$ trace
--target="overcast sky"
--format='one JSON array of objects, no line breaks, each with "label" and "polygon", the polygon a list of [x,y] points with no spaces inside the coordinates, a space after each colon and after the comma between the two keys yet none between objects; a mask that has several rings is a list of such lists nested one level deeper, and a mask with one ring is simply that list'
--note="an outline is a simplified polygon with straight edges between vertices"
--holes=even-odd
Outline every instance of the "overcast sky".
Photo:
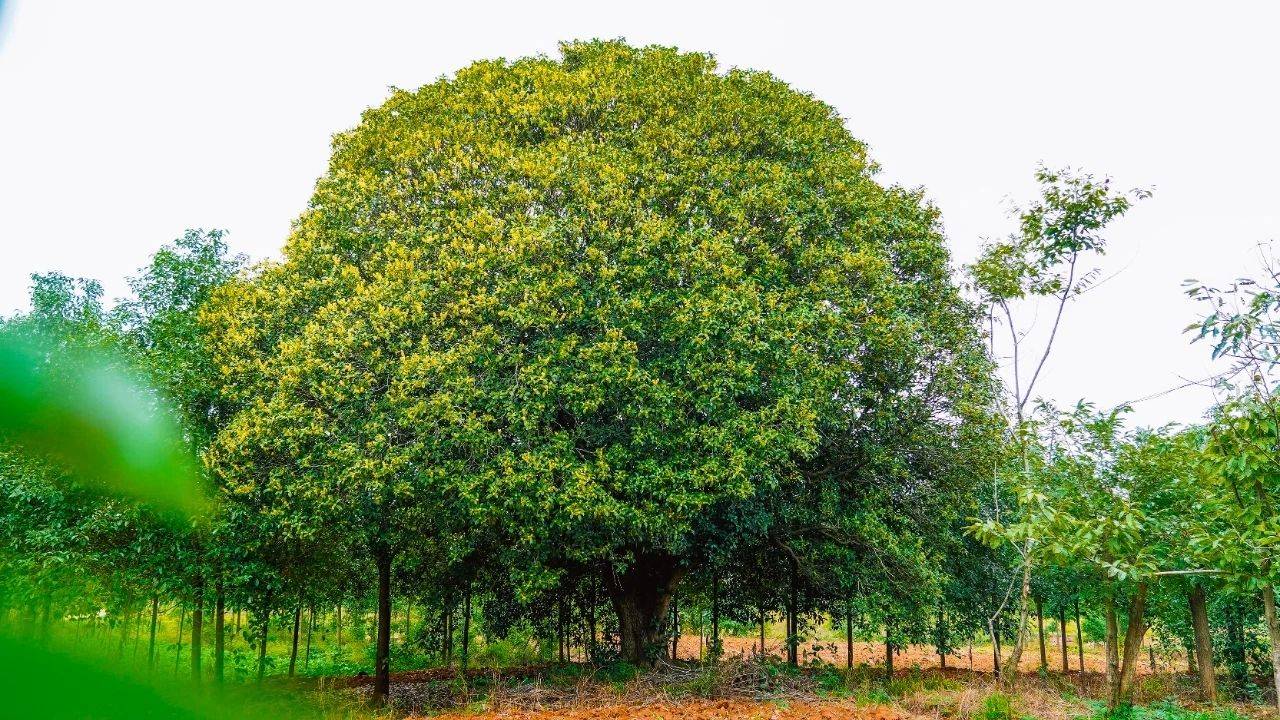
[{"label": "overcast sky", "polygon": [[[940,208],[957,265],[972,258],[982,239],[1009,233],[1008,201],[1029,198],[1035,164],[1070,165],[1113,176],[1122,186],[1152,186],[1156,194],[1114,227],[1104,269],[1121,274],[1070,307],[1042,391],[1063,404],[1085,397],[1105,406],[1157,393],[1212,372],[1204,346],[1189,346],[1181,330],[1197,313],[1180,291],[1184,277],[1223,281],[1256,268],[1256,245],[1280,236],[1279,4],[1066,2],[954,3],[544,2],[474,3],[378,2],[9,0],[0,11],[0,315],[24,307],[29,273],[50,270],[101,279],[111,297],[125,293],[124,281],[156,248],[189,227],[226,228],[233,247],[257,259],[276,255],[327,162],[330,135],[357,123],[360,111],[385,99],[389,86],[416,88],[477,59],[555,53],[558,40],[617,37],[714,53],[722,65],[765,70],[835,106],[883,168],[883,181],[922,187]],[[1207,390],[1188,388],[1137,404],[1138,422],[1195,421],[1211,399]]]}]

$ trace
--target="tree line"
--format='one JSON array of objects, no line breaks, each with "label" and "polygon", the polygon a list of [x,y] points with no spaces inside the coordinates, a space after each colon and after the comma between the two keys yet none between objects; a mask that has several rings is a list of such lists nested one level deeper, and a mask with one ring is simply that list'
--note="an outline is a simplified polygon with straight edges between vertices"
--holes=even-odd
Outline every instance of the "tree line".
[{"label": "tree line", "polygon": [[[1127,699],[1148,624],[1186,644],[1212,697],[1215,665],[1225,661],[1244,683],[1257,674],[1247,643],[1261,605],[1272,648],[1280,648],[1272,587],[1270,469],[1275,467],[1272,295],[1247,286],[1191,289],[1213,309],[1196,329],[1249,380],[1200,427],[1127,430],[1122,409],[1055,409],[1034,396],[1068,305],[1095,284],[1107,226],[1145,196],[1081,172],[1039,170],[1040,197],[1018,213],[1018,229],[957,274],[924,191],[879,183],[875,164],[832,108],[765,73],[717,69],[711,56],[606,42],[565,44],[561,57],[481,62],[365,112],[358,127],[335,136],[330,164],[277,260],[255,264],[230,253],[223,232],[193,230],[156,253],[119,302],[106,304],[98,283],[51,274],[33,276],[30,310],[4,320],[3,335],[33,341],[35,366],[57,356],[103,359],[144,377],[202,469],[204,510],[192,519],[146,503],[106,497],[76,482],[56,451],[6,437],[0,456],[2,605],[35,632],[82,612],[149,617],[152,639],[161,604],[180,603],[194,677],[224,679],[227,630],[247,610],[259,633],[257,676],[265,674],[269,618],[282,614],[293,638],[290,674],[309,618],[372,608],[374,700],[388,695],[394,609],[420,608],[418,644],[441,662],[467,666],[473,640],[529,632],[553,655],[648,664],[678,654],[679,630],[695,608],[709,619],[709,655],[719,655],[722,621],[759,629],[783,620],[785,661],[795,664],[818,623],[842,624],[850,650],[856,633],[882,634],[890,674],[897,648],[930,642],[943,662],[964,640],[989,635],[996,668],[1012,681],[1035,623],[1045,666],[1044,611],[1058,622],[1065,671],[1068,615],[1073,616],[1083,670],[1082,624],[1103,616],[1113,707]],[[1018,308],[1040,302],[1055,308],[1054,332],[1036,349],[1016,324]],[[1229,635],[1214,658],[1208,612]],[[211,635],[213,668],[201,665]]]}]

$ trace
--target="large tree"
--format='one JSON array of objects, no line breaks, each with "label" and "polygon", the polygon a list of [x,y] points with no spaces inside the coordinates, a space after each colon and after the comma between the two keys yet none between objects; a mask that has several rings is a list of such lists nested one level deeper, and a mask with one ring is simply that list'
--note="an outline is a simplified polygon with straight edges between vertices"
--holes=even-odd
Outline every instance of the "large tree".
[{"label": "large tree", "polygon": [[[482,62],[413,92],[399,91],[335,140],[331,164],[285,247],[285,259],[226,292],[209,321],[219,329],[218,362],[246,408],[224,433],[216,455],[228,475],[328,488],[329,510],[357,518],[384,579],[398,545],[440,541],[443,525],[502,533],[505,557],[518,556],[524,590],[532,593],[577,567],[598,570],[618,615],[622,654],[638,662],[655,656],[672,592],[698,555],[698,528],[745,502],[756,512],[775,512],[779,489],[798,482],[831,433],[864,432],[879,402],[954,390],[986,367],[972,361],[979,333],[954,287],[936,213],[918,193],[876,183],[876,167],[832,108],[762,72],[718,70],[710,56],[605,41],[563,45],[562,57]],[[940,426],[961,424],[972,409],[930,396],[927,413]],[[752,529],[767,532],[767,516]]]}]

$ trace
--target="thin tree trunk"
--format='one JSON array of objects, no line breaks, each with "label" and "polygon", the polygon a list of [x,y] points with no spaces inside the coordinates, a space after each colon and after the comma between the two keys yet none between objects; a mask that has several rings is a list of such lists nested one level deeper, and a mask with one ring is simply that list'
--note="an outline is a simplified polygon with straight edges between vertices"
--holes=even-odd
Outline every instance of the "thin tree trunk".
[{"label": "thin tree trunk", "polygon": [[711,637],[711,657],[713,662],[718,662],[721,652],[721,648],[719,634],[719,578],[718,573],[713,573],[712,580]]},{"label": "thin tree trunk", "polygon": [[269,602],[264,610],[260,630],[257,669],[257,682],[261,683],[265,676],[265,661],[268,638],[270,618]]},{"label": "thin tree trunk", "polygon": [[681,627],[678,603],[678,595],[673,593],[672,600],[672,621],[673,625],[672,634],[671,659],[674,661],[679,659],[678,650],[682,631]]},{"label": "thin tree trunk", "polygon": [[763,659],[766,653],[766,611],[763,604],[759,608],[759,629],[760,651],[760,655]]},{"label": "thin tree trunk", "polygon": [[299,642],[301,619],[301,605],[295,607],[291,650],[288,675],[291,678],[295,676]]},{"label": "thin tree trunk", "polygon": [[148,658],[148,668],[150,672],[154,667],[157,627],[158,625],[158,595],[153,595],[151,606],[151,615],[149,635]]},{"label": "thin tree trunk", "polygon": [[1108,707],[1113,709],[1119,693],[1118,684],[1119,673],[1118,662],[1118,625],[1116,617],[1115,601],[1114,597],[1107,597],[1104,602],[1104,608],[1106,624],[1105,647],[1105,675],[1109,696]]},{"label": "thin tree trunk", "polygon": [[1024,563],[1018,622],[1016,629],[1015,644],[1010,660],[1004,667],[1001,679],[1010,684],[1016,682],[1021,658],[1025,643],[1026,629],[1030,608],[1031,570],[1031,563],[1029,553]]},{"label": "thin tree trunk", "polygon": [[342,638],[342,604],[338,603],[336,610],[336,642],[339,654],[341,656],[343,643]]},{"label": "thin tree trunk", "polygon": [[1037,623],[1040,658],[1041,662],[1040,666],[1042,670],[1046,670],[1048,666],[1045,640],[1043,611],[1042,602],[1039,598],[1035,598],[1035,603],[1037,618]]},{"label": "thin tree trunk", "polygon": [[468,667],[469,657],[470,628],[471,612],[471,604],[472,594],[470,581],[468,581],[464,596],[463,623],[462,630],[463,634],[462,641],[461,669],[465,678],[465,673]]},{"label": "thin tree trunk", "polygon": [[225,595],[223,582],[219,580],[216,584],[215,591],[215,645],[214,674],[216,682],[223,683],[225,679]]},{"label": "thin tree trunk", "polygon": [[388,549],[382,548],[375,552],[375,561],[378,577],[378,597],[375,663],[375,678],[372,699],[375,706],[385,706],[389,693],[389,651],[391,608],[391,581],[392,555]]},{"label": "thin tree trunk", "polygon": [[1068,643],[1066,625],[1065,604],[1060,603],[1058,609],[1059,610],[1058,617],[1060,636],[1060,647],[1062,662],[1062,672],[1065,674],[1069,672],[1068,651]]},{"label": "thin tree trunk", "polygon": [[1122,661],[1119,667],[1115,667],[1115,656],[1119,654],[1115,646],[1117,630],[1114,598],[1108,598],[1108,625],[1110,666],[1110,689],[1108,709],[1113,711],[1128,701],[1141,651],[1142,642],[1146,632],[1145,606],[1147,587],[1146,582],[1139,582],[1134,597],[1130,599],[1128,613],[1128,626],[1126,630]]},{"label": "thin tree trunk", "polygon": [[853,665],[853,640],[852,617],[852,602],[847,600],[846,605],[846,669],[852,669]]},{"label": "thin tree trunk", "polygon": [[304,669],[309,668],[309,663],[311,651],[312,637],[315,625],[315,607],[313,602],[309,608],[309,619],[308,628],[306,636],[304,656]]},{"label": "thin tree trunk", "polygon": [[1188,598],[1193,621],[1194,639],[1194,655],[1199,676],[1201,691],[1205,700],[1209,702],[1216,702],[1216,681],[1212,650],[1212,642],[1208,620],[1205,594],[1202,586],[1195,585]]},{"label": "thin tree trunk", "polygon": [[197,682],[201,681],[202,675],[201,669],[202,649],[204,586],[203,578],[198,578],[195,587],[194,606],[192,616],[191,669],[192,679]]},{"label": "thin tree trunk", "polygon": [[798,568],[796,558],[790,558],[790,585],[787,606],[787,663],[793,667],[798,666],[798,620],[797,616],[798,608]]},{"label": "thin tree trunk", "polygon": [[133,615],[132,611],[133,601],[131,596],[125,600],[120,613],[119,628],[120,632],[116,655],[117,659],[123,658],[124,648],[127,642],[130,622]]},{"label": "thin tree trunk", "polygon": [[892,680],[894,672],[893,662],[894,660],[894,649],[892,641],[892,628],[890,620],[886,619],[884,628],[885,632],[885,657],[886,661],[885,666],[886,680]]},{"label": "thin tree trunk", "polygon": [[946,668],[947,653],[949,649],[949,639],[946,633],[945,616],[940,606],[936,618],[936,632],[938,645],[937,649],[940,660],[940,669],[945,670]]},{"label": "thin tree trunk", "polygon": [[1273,683],[1276,690],[1276,697],[1277,707],[1280,708],[1280,622],[1277,618],[1277,614],[1274,587],[1269,585],[1262,589],[1264,608],[1264,615],[1269,634],[1271,659],[1273,664]]},{"label": "thin tree trunk", "polygon": [[1076,631],[1079,667],[1082,675],[1085,671],[1084,658],[1084,646],[1082,638],[1082,629],[1081,616],[1078,596],[1074,601],[1075,627]]},{"label": "thin tree trunk", "polygon": [[179,671],[185,620],[185,606],[180,606],[180,622],[177,635],[177,639],[175,651],[175,676]]}]

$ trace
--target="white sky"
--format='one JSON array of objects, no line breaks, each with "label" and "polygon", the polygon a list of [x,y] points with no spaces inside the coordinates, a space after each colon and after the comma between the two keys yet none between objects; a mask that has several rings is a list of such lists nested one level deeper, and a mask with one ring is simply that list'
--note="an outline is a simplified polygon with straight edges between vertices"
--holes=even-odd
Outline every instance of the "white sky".
[{"label": "white sky", "polygon": [[[953,3],[549,2],[477,3],[268,1],[189,2],[10,0],[0,11],[0,315],[24,307],[28,273],[49,270],[99,278],[113,297],[153,250],[189,227],[228,228],[233,247],[257,259],[275,255],[327,162],[329,136],[356,123],[361,110],[386,98],[389,86],[414,88],[478,59],[554,53],[559,39],[624,37],[635,44],[661,43],[716,54],[722,65],[768,70],[836,107],[884,168],[883,180],[923,187],[942,212],[957,263],[971,259],[981,239],[1010,232],[1006,198],[1026,199],[1034,190],[1031,175],[1037,161],[1111,174],[1121,186],[1155,186],[1156,195],[1115,226],[1104,268],[1121,274],[1071,307],[1041,389],[1063,404],[1084,396],[1104,406],[1155,393],[1211,372],[1204,346],[1189,346],[1181,330],[1196,314],[1179,285],[1188,276],[1219,282],[1255,269],[1255,244],[1280,236],[1279,5],[1262,3],[1084,2]],[[1208,392],[1191,387],[1138,405],[1138,422],[1194,421],[1209,402]]]}]

